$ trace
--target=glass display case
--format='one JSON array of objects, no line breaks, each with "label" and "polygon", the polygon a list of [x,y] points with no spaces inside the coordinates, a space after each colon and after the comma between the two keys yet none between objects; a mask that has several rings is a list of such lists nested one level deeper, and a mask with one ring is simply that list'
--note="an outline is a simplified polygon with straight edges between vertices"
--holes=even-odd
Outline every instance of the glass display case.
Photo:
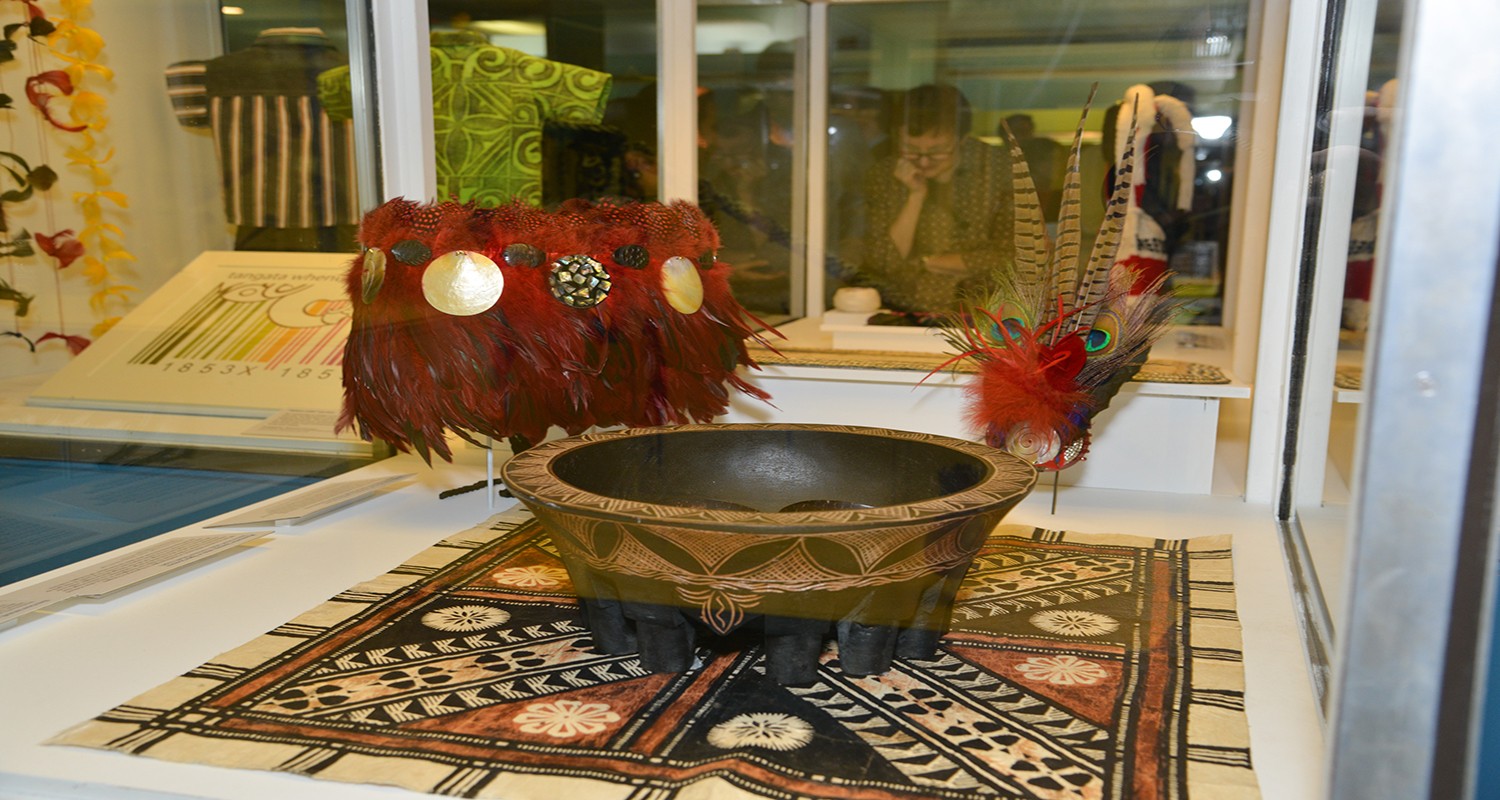
[{"label": "glass display case", "polygon": [[[35,100],[12,109],[11,172],[23,185],[6,195],[7,263],[0,451],[4,456],[0,552],[6,584],[129,545],[364,465],[385,455],[384,449],[330,431],[341,393],[337,366],[349,314],[339,276],[360,216],[353,125],[324,108],[315,91],[318,74],[348,64],[344,8],[328,3],[316,10],[172,3],[140,15],[84,3],[27,10],[31,36],[15,43],[4,66]],[[266,423],[292,414],[319,418],[312,430]]]},{"label": "glass display case", "polygon": [[[1417,25],[1466,21],[1463,37],[1500,36],[1500,13],[1475,0],[1175,0],[1044,2],[1037,0],[582,0],[560,3],[484,0],[118,4],[39,1],[17,5],[0,68],[16,76],[7,172],[17,184],[0,197],[0,320],[0,648],[0,671],[23,676],[7,695],[27,721],[0,745],[0,779],[36,796],[104,796],[117,789],[209,797],[362,796],[348,748],[290,753],[263,772],[192,767],[43,743],[92,716],[127,726],[131,697],[244,676],[236,658],[283,638],[313,640],[353,618],[429,583],[443,559],[514,523],[490,518],[513,502],[482,488],[507,450],[482,436],[455,439],[446,463],[361,438],[345,408],[344,343],[367,282],[360,216],[394,198],[559,209],[588,203],[691,202],[712,222],[734,296],[768,331],[738,376],[773,400],[736,397],[716,422],[874,426],[973,440],[968,374],[953,370],[933,324],[996,272],[1014,244],[1017,152],[1054,236],[1075,137],[1083,247],[1100,227],[1126,145],[1145,153],[1129,191],[1124,255],[1146,279],[1162,274],[1181,305],[1150,358],[1097,421],[1086,460],[1048,476],[1010,518],[1047,544],[1076,544],[1075,531],[1142,536],[1159,547],[1139,563],[1157,569],[1193,548],[1178,541],[1225,533],[1223,580],[1182,583],[1182,626],[1239,619],[1244,637],[1222,648],[1240,681],[1178,705],[1251,722],[1231,748],[1268,798],[1375,797],[1373,743],[1402,748],[1415,781],[1475,797],[1468,734],[1414,732],[1375,707],[1382,685],[1410,721],[1478,730],[1491,617],[1493,434],[1492,254],[1500,215],[1481,183],[1493,170],[1436,153],[1438,140],[1472,145],[1500,107],[1492,49],[1471,50],[1473,81],[1436,82],[1455,57]],[[1079,644],[1049,616],[1029,633],[1073,649],[984,662],[983,681],[1050,680],[1035,696],[1076,712],[1096,658],[1110,677],[1154,651],[1135,642]],[[538,540],[506,567],[518,583],[443,585],[466,603],[490,591],[541,615],[554,545]],[[153,562],[134,586],[37,605],[38,592]],[[722,750],[732,728],[709,726],[706,704],[675,728],[657,719],[651,747],[711,727]],[[448,643],[490,635],[477,603],[443,618]],[[611,707],[567,724],[531,716],[527,732],[615,730]],[[483,796],[494,775],[479,766],[434,778],[433,787]],[[783,769],[803,730],[780,717],[765,755]],[[527,700],[589,710],[582,684]],[[1423,246],[1454,264],[1421,293]],[[1223,666],[1204,646],[1180,651],[1204,675]],[[302,713],[289,693],[246,716]],[[425,730],[440,713],[429,708],[393,722]],[[98,640],[110,652],[146,650],[139,658],[88,659]],[[1183,775],[1213,760],[1184,744]],[[678,700],[639,690],[641,705],[678,708]],[[871,738],[849,722],[838,753]],[[1092,605],[1068,624],[1107,626]],[[725,792],[762,784],[713,775]],[[1403,560],[1404,535],[1431,545]],[[1435,353],[1431,340],[1476,344]]]}]

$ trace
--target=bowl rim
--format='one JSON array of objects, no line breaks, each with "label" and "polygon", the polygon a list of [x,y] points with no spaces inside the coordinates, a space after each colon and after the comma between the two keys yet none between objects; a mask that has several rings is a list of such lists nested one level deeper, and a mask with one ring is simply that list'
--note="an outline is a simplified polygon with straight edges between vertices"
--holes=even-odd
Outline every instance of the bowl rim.
[{"label": "bowl rim", "polygon": [[[1034,488],[1038,473],[1032,464],[1010,453],[975,442],[934,434],[874,427],[803,423],[697,423],[691,424],[629,428],[585,434],[544,442],[513,456],[501,467],[501,478],[509,490],[525,504],[566,511],[587,518],[693,528],[711,527],[717,530],[792,533],[784,528],[798,528],[809,534],[886,527],[894,523],[917,524],[970,515],[1017,503]],[[788,512],[747,511],[673,506],[596,494],[563,481],[552,469],[552,463],[565,454],[596,443],[675,432],[736,430],[815,431],[917,441],[950,449],[978,459],[988,471],[976,484],[962,491],[910,503],[870,508]]]}]

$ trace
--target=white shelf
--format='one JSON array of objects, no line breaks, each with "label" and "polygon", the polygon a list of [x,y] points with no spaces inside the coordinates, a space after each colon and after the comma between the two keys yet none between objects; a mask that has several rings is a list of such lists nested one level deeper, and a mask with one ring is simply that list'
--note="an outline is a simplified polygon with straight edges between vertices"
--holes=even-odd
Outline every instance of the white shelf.
[{"label": "white shelf", "polygon": [[[1231,377],[1229,384],[1129,382],[1094,421],[1091,448],[1086,461],[1062,473],[1062,482],[1084,487],[1198,494],[1212,494],[1221,400],[1249,398],[1252,387]],[[929,375],[928,367],[888,368],[856,368],[771,364],[745,375],[772,395],[771,405],[736,397],[725,420],[733,422],[807,422],[895,427],[969,439],[977,437],[966,421],[967,388],[973,376],[945,371]],[[1192,361],[1218,367],[1228,375],[1229,352],[1218,329],[1174,329],[1152,353],[1153,358]],[[774,345],[790,351],[832,351],[831,335],[818,320],[801,319],[779,327],[787,339]]]}]

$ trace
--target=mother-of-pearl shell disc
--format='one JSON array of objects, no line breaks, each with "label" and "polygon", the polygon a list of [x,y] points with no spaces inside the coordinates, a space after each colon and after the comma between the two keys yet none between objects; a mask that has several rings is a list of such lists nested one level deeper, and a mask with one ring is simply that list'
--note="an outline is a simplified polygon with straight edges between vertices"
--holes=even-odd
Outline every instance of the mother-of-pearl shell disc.
[{"label": "mother-of-pearl shell disc", "polygon": [[371,248],[364,253],[361,271],[362,299],[366,305],[373,303],[383,285],[386,258],[384,251],[377,248]]},{"label": "mother-of-pearl shell disc", "polygon": [[429,264],[422,277],[423,295],[433,307],[444,313],[456,316],[472,316],[488,310],[497,302],[503,291],[504,279],[498,265],[483,254],[460,250],[447,253],[436,258]]},{"label": "mother-of-pearl shell disc", "polygon": [[702,306],[704,294],[702,282],[692,261],[682,256],[674,256],[665,260],[662,266],[662,288],[668,304],[681,313],[688,314],[695,313]]}]

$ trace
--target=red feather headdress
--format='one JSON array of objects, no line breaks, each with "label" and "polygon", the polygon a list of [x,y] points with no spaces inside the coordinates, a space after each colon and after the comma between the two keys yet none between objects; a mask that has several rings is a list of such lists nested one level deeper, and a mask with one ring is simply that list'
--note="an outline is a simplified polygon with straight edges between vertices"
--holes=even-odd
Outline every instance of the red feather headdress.
[{"label": "red feather headdress", "polygon": [[719,236],[702,212],[691,204],[568,202],[552,213],[519,202],[494,208],[454,203],[424,205],[397,198],[366,214],[361,227],[362,254],[351,264],[346,283],[355,310],[344,361],[344,407],[338,425],[429,457],[429,450],[451,459],[445,429],[477,444],[476,437],[517,438],[521,446],[542,440],[551,425],[574,435],[592,426],[643,426],[709,420],[728,409],[730,387],[763,400],[769,396],[735,374],[738,365],[755,366],[743,344],[761,325],[734,300],[728,285],[729,266],[715,259]]}]

